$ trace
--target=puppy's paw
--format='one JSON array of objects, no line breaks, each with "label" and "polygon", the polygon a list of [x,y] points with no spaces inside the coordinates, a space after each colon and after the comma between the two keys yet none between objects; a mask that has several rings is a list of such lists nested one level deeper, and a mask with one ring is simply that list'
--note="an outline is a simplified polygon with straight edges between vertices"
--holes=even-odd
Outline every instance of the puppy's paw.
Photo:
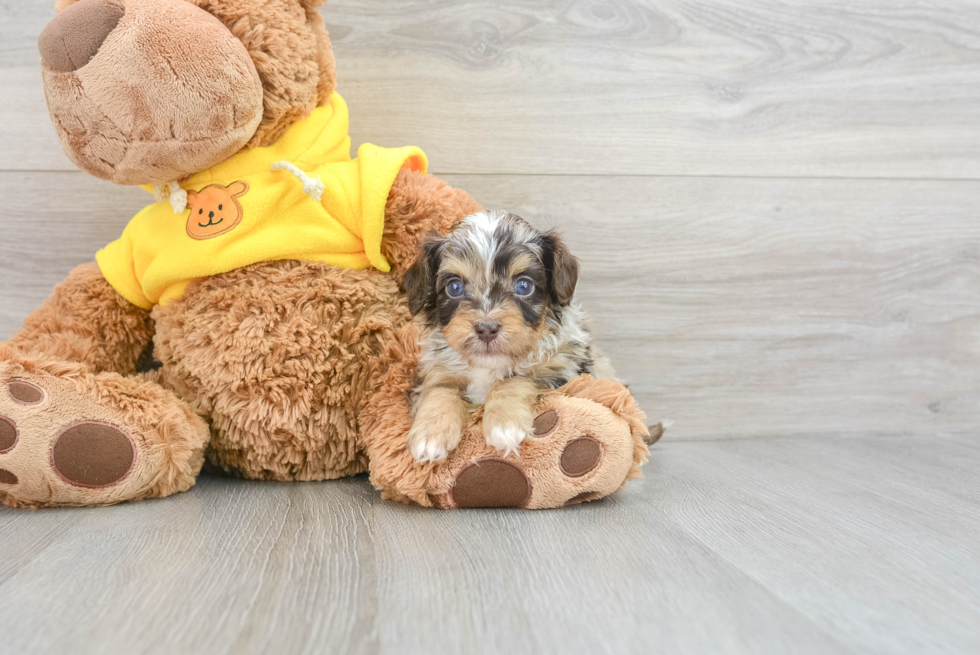
[{"label": "puppy's paw", "polygon": [[421,417],[416,418],[409,433],[408,440],[409,449],[414,458],[421,463],[439,462],[445,459],[449,453],[458,446],[462,436],[462,426],[459,421],[447,416]]},{"label": "puppy's paw", "polygon": [[487,444],[502,452],[505,458],[512,453],[518,453],[521,444],[533,430],[533,415],[531,406],[526,406],[522,403],[504,404],[495,402],[486,404],[483,420],[483,430]]},{"label": "puppy's paw", "polygon": [[527,432],[513,425],[499,425],[491,427],[489,433],[485,433],[487,444],[499,451],[503,451],[503,456],[506,457],[512,453],[519,454],[519,446],[527,437]]},{"label": "puppy's paw", "polygon": [[409,448],[414,458],[420,463],[428,463],[442,461],[447,457],[448,453],[446,447],[442,444],[434,440],[420,438],[410,442]]}]

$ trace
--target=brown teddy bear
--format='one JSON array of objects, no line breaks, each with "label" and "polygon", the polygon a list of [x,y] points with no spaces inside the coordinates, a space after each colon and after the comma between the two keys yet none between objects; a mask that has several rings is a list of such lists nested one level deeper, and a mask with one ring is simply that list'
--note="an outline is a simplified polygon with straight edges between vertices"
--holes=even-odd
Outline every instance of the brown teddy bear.
[{"label": "brown teddy bear", "polygon": [[407,398],[418,353],[418,337],[400,284],[427,232],[444,230],[481,207],[468,195],[427,174],[425,153],[414,147],[387,149],[365,143],[351,159],[347,106],[336,91],[332,48],[315,0],[58,0],[59,14],[39,36],[44,84],[53,124],[68,156],[85,172],[116,183],[144,185],[156,197],[93,262],[76,268],[10,341],[0,346],[0,497],[10,506],[94,506],[172,494],[191,488],[205,460],[243,478],[290,481],[331,479],[367,471],[386,497],[437,507],[509,506],[539,508],[591,500],[620,489],[647,457],[643,416],[627,390],[614,383],[581,377],[542,398],[533,435],[517,455],[503,458],[483,441],[476,411],[462,444],[440,464],[417,464],[406,448],[410,422]]}]

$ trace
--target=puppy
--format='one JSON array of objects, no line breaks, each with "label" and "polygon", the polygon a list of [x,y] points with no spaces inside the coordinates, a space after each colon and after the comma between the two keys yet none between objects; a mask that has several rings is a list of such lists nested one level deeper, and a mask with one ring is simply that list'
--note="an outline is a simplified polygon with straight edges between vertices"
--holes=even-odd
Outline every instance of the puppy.
[{"label": "puppy", "polygon": [[533,428],[533,408],[543,390],[558,388],[579,374],[615,379],[613,370],[591,342],[586,315],[573,298],[580,266],[555,232],[541,233],[518,216],[504,212],[481,212],[458,222],[445,237],[431,236],[405,278],[410,310],[421,326],[422,342],[417,385],[411,392],[414,422],[409,434],[409,448],[418,462],[440,461],[458,445],[473,406],[484,405],[483,432],[488,444],[507,455],[516,451]]}]

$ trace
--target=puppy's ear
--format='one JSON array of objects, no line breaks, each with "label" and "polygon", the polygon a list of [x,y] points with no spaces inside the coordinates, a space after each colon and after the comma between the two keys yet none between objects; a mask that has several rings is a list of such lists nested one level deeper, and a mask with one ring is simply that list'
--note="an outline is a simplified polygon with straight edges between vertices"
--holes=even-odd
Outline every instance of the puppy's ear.
[{"label": "puppy's ear", "polygon": [[543,257],[547,274],[549,291],[554,302],[563,307],[568,305],[572,301],[577,283],[579,272],[579,263],[577,258],[573,256],[558,234],[553,230],[543,235]]},{"label": "puppy's ear", "polygon": [[404,284],[408,298],[410,312],[414,315],[421,313],[433,299],[435,292],[436,277],[440,263],[442,239],[434,233],[427,238],[417,259],[404,276]]}]

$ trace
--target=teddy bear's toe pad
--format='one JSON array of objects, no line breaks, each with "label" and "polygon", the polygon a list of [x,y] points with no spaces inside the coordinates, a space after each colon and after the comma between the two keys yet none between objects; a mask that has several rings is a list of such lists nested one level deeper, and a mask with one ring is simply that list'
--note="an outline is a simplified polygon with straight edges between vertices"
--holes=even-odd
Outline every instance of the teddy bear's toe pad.
[{"label": "teddy bear's toe pad", "polygon": [[563,473],[570,478],[579,478],[594,470],[600,463],[602,456],[602,448],[598,440],[588,436],[584,436],[573,440],[565,447],[560,459],[560,466]]},{"label": "teddy bear's toe pad", "polygon": [[13,401],[19,404],[30,406],[37,405],[43,402],[45,395],[41,388],[33,384],[20,380],[15,380],[8,383],[8,391]]},{"label": "teddy bear's toe pad", "polygon": [[621,488],[631,467],[633,459],[633,439],[627,422],[605,406],[587,399],[555,395],[543,402],[535,421],[535,438],[523,443],[520,460],[516,462],[522,466],[532,485],[533,492],[526,508],[551,508],[577,504],[601,498]]},{"label": "teddy bear's toe pad", "polygon": [[475,462],[465,467],[459,474],[451,491],[452,500],[457,508],[505,507],[525,507],[531,497],[531,485],[525,473],[517,466],[497,458],[487,458]]},{"label": "teddy bear's toe pad", "polygon": [[553,410],[549,410],[540,414],[535,418],[533,423],[534,431],[534,436],[538,438],[542,438],[551,434],[557,427],[559,423],[559,415],[557,411]]},{"label": "teddy bear's toe pad", "polygon": [[0,454],[8,452],[16,445],[18,438],[18,432],[16,426],[12,420],[0,415]]}]

